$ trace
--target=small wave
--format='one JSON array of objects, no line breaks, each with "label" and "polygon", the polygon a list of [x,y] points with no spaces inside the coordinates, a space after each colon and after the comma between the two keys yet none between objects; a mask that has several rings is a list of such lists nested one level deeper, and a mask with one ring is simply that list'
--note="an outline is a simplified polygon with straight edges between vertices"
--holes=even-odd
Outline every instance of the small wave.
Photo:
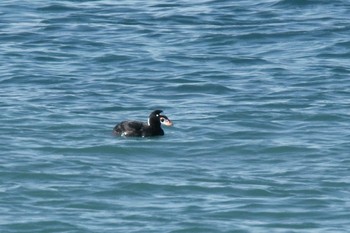
[{"label": "small wave", "polygon": [[62,4],[51,4],[46,6],[37,8],[38,11],[42,11],[56,13],[62,12],[73,11],[79,10],[79,8],[71,6],[69,6]]},{"label": "small wave", "polygon": [[191,93],[196,92],[209,94],[221,93],[219,94],[229,93],[233,91],[228,87],[223,86],[225,85],[217,84],[213,84],[205,83],[203,84],[184,84],[176,85],[176,88],[178,92],[186,92]]},{"label": "small wave", "polygon": [[292,7],[290,6],[301,7],[311,5],[325,3],[329,2],[328,1],[324,1],[310,0],[281,0],[274,4],[274,6],[287,6]]}]

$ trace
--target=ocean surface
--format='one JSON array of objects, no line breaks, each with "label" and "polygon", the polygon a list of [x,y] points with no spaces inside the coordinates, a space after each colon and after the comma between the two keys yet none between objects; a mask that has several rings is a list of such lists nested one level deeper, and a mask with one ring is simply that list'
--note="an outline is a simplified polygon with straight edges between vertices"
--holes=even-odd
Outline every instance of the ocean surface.
[{"label": "ocean surface", "polygon": [[[1,0],[0,5],[0,233],[113,233],[117,232],[138,233],[152,232],[171,233],[281,232],[350,232],[350,2],[346,0],[194,0],[150,1],[130,0]],[[126,119],[146,121],[150,112],[160,108],[174,123],[174,127],[164,127],[165,136],[152,138],[127,138],[114,136],[111,131],[117,123]]]}]

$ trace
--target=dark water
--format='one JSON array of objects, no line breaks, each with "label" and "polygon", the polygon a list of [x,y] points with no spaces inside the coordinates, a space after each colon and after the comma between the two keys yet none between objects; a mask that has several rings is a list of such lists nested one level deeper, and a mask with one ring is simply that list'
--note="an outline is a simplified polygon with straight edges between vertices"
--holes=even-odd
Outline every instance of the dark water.
[{"label": "dark water", "polygon": [[[277,0],[247,1],[181,1],[85,1],[3,0],[0,4],[0,193],[0,232],[192,232],[349,232],[350,224],[350,124],[350,44],[350,1]],[[165,130],[165,137],[136,139],[116,138],[110,133],[115,124],[126,119],[146,120],[153,109],[163,109],[176,126]]]}]

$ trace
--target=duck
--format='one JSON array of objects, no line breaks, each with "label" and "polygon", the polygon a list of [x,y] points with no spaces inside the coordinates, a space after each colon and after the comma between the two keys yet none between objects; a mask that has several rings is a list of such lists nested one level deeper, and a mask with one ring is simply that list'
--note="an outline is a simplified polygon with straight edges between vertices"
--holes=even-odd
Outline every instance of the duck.
[{"label": "duck", "polygon": [[173,122],[166,116],[160,114],[164,111],[162,110],[155,110],[149,115],[147,123],[139,121],[131,121],[129,120],[123,121],[117,124],[113,129],[113,134],[117,136],[132,137],[144,137],[163,136],[164,132],[162,128],[161,127],[162,124],[166,126],[173,126]]}]

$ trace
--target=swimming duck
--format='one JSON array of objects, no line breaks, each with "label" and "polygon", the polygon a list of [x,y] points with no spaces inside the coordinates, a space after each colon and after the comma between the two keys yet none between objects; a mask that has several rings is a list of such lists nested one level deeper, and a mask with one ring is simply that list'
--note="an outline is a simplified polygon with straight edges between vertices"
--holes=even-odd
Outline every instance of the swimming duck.
[{"label": "swimming duck", "polygon": [[173,124],[171,120],[166,116],[160,114],[164,111],[160,110],[155,110],[149,115],[148,122],[146,123],[138,121],[123,121],[118,124],[114,127],[113,132],[114,134],[119,136],[134,137],[143,137],[160,136],[164,135],[164,131],[161,127],[161,123],[167,126],[172,126]]}]

